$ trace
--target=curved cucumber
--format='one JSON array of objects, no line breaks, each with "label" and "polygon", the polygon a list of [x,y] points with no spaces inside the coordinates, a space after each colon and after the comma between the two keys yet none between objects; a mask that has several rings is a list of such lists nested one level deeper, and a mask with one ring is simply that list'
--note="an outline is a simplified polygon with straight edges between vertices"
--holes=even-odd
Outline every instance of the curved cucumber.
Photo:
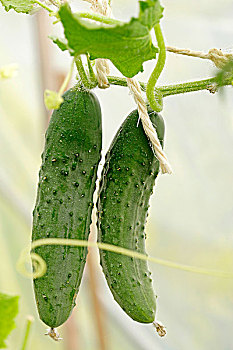
[{"label": "curved cucumber", "polygon": [[[93,204],[93,196],[97,174],[97,170],[101,155],[102,139],[101,112],[99,103],[94,94],[75,86],[64,94],[64,100],[59,109],[54,111],[46,134],[45,147],[42,157],[42,164],[39,175],[39,180],[36,204],[33,215],[32,241],[44,238],[64,238],[88,240]],[[59,326],[67,320],[74,306],[84,268],[87,252],[86,248],[67,246],[50,246],[39,247],[35,250],[45,261],[47,265],[47,273],[42,277],[34,280],[34,288],[38,311],[41,319],[44,323],[53,328]]]},{"label": "curved cucumber", "polygon": [[[159,169],[159,163],[153,153],[140,121],[137,127],[139,117],[137,111],[133,111],[122,124],[113,141],[107,154],[100,184],[98,203],[98,241],[119,246],[145,254],[145,235],[144,231],[148,208],[148,204]],[[133,319],[142,323],[152,323],[155,318],[156,303],[152,285],[151,274],[148,270],[148,262],[111,252],[100,250],[100,261],[109,287],[115,299],[125,312]],[[160,142],[163,143],[164,131],[164,123],[162,117],[149,109],[149,114],[152,122],[157,131]]]}]

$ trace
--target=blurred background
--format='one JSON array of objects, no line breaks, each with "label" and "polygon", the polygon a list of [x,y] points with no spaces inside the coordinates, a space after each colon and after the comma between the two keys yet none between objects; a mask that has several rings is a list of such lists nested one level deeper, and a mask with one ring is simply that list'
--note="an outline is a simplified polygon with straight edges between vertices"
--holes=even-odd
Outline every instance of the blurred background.
[{"label": "blurred background", "polygon": [[[157,336],[152,326],[139,324],[131,320],[120,308],[112,298],[99,265],[98,253],[93,250],[92,259],[87,264],[73,317],[59,330],[64,341],[56,343],[44,335],[46,328],[39,319],[36,311],[31,281],[16,271],[16,263],[22,249],[29,244],[31,232],[31,213],[34,206],[40,161],[48,115],[43,104],[43,92],[45,88],[57,90],[69,68],[71,58],[55,47],[46,36],[62,33],[60,24],[53,26],[51,18],[43,10],[32,16],[11,12],[7,13],[0,7],[0,66],[11,63],[19,63],[18,76],[8,81],[0,81],[0,242],[1,251],[0,292],[20,296],[20,311],[16,319],[17,328],[13,331],[7,341],[9,349],[16,350],[22,340],[27,314],[33,315],[35,319],[28,349],[61,350],[113,350],[121,348],[127,350],[229,350],[233,349],[231,334],[233,325],[233,280],[201,275],[152,264],[154,286],[158,299],[157,319],[167,327],[167,336],[161,339]],[[166,151],[173,168],[174,174],[159,177],[151,200],[150,213],[146,229],[148,234],[147,245],[148,253],[152,256],[205,268],[232,271],[233,260],[233,92],[229,87],[214,95],[206,91],[169,97],[164,100],[164,109],[162,113],[166,123]],[[193,1],[179,0],[173,1],[163,0],[164,17],[161,23],[167,45],[207,52],[211,47],[233,50],[233,0],[197,0]],[[126,88],[112,87],[106,90],[94,89],[101,103],[103,113],[104,155],[121,122],[135,106],[133,99]],[[209,62],[167,53],[167,65],[159,81],[159,85],[201,79],[213,76],[217,69]],[[113,0],[113,13],[116,18],[126,20],[137,13],[139,3],[135,0]],[[142,81],[147,79],[156,62],[147,62],[144,66],[145,72],[137,77]],[[82,11],[90,7],[80,0],[72,3],[75,9]]]}]

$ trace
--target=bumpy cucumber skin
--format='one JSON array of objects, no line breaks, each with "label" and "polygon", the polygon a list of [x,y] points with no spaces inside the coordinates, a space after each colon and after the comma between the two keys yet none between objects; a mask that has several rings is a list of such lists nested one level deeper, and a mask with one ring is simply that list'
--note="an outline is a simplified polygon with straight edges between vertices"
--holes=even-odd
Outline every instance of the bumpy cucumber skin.
[{"label": "bumpy cucumber skin", "polygon": [[[139,117],[137,111],[133,111],[122,124],[115,137],[106,156],[105,163],[101,179],[97,206],[98,210],[98,241],[119,246],[145,254],[145,235],[144,231],[148,208],[149,199],[152,193],[156,177],[159,171],[159,163],[154,154],[140,122],[137,128]],[[152,281],[147,262],[108,251],[100,250],[100,261],[108,284],[114,298],[126,313],[134,320],[143,323],[151,323],[155,320],[156,302],[152,286]],[[163,144],[164,130],[164,123],[162,117],[153,111],[149,110],[150,119],[157,131],[160,142]]]},{"label": "bumpy cucumber skin", "polygon": [[[42,157],[42,165],[40,170],[37,197],[33,217],[32,241],[44,238],[51,238],[88,239],[93,205],[93,196],[97,174],[97,170],[101,155],[102,137],[101,112],[99,102],[94,94],[81,88],[75,87],[66,92],[63,97],[64,101],[58,110],[54,111],[46,134],[45,147]],[[38,311],[41,319],[45,324],[51,327],[57,327],[65,322],[73,309],[80,284],[86,259],[87,249],[78,247],[64,246],[50,246],[39,247],[35,250],[45,261],[47,265],[47,273],[42,277],[34,280],[34,288]]]}]

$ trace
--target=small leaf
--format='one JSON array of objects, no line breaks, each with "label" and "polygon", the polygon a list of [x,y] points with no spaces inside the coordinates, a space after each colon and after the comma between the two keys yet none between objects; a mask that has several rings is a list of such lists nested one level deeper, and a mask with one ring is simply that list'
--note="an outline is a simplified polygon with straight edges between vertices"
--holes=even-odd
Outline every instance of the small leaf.
[{"label": "small leaf", "polygon": [[55,91],[49,90],[45,90],[44,95],[44,102],[48,110],[57,109],[59,108],[61,104],[64,100],[62,96],[58,93]]},{"label": "small leaf", "polygon": [[68,43],[68,42],[65,38],[61,38],[54,36],[49,36],[49,38],[63,51],[69,50],[67,51],[69,51],[72,56],[73,54],[72,50],[70,49]]},{"label": "small leaf", "polygon": [[59,13],[64,29],[65,37],[67,38],[69,47],[74,50],[74,53],[78,55],[88,53],[90,54],[90,59],[103,58],[110,59],[115,66],[127,77],[132,77],[142,70],[143,72],[143,62],[155,58],[158,51],[153,45],[148,27],[144,25],[136,18],[132,18],[129,23],[107,27],[94,25],[91,23],[87,23],[81,20],[76,16],[73,15],[68,4],[66,3],[60,7]]},{"label": "small leaf", "polygon": [[4,294],[0,293],[0,348],[6,348],[5,340],[11,331],[15,328],[15,324],[14,319],[18,313],[18,301],[19,297],[18,296],[14,296],[14,297]]},{"label": "small leaf", "polygon": [[0,0],[6,11],[10,11],[8,10],[13,9],[17,12],[20,13],[24,13],[28,14],[32,12],[34,9],[34,1],[32,0]]},{"label": "small leaf", "polygon": [[159,22],[163,15],[163,8],[160,4],[159,0],[148,0],[146,1],[139,1],[140,9],[139,20],[141,23],[149,28],[149,30],[153,28]]},{"label": "small leaf", "polygon": [[11,78],[17,75],[18,65],[16,64],[10,64],[0,67],[0,80],[3,80]]}]

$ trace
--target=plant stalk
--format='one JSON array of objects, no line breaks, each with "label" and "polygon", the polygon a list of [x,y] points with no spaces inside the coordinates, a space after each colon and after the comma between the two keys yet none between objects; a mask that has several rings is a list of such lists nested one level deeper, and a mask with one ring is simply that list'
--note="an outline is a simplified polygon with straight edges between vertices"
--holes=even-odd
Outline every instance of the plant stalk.
[{"label": "plant stalk", "polygon": [[[79,76],[84,87],[88,88],[86,89],[91,89],[95,87],[97,84],[96,78],[95,76],[90,62],[88,62],[88,75],[86,72],[84,68],[83,63],[81,57],[81,55],[79,55],[75,57],[75,62],[78,72]],[[88,61],[88,58],[87,59]]]},{"label": "plant stalk", "polygon": [[[156,89],[157,92],[161,93],[163,98],[164,97],[185,93],[198,91],[203,90],[209,90],[213,87],[220,88],[218,87],[228,86],[232,85],[232,78],[228,78],[223,81],[222,83],[218,83],[216,78],[214,77],[202,80],[184,83],[181,83],[172,85],[158,86]],[[110,84],[120,86],[127,87],[127,85],[126,78],[124,78],[113,76],[108,76],[108,80]],[[139,82],[140,86],[143,91],[146,91],[147,84],[142,82]]]}]

